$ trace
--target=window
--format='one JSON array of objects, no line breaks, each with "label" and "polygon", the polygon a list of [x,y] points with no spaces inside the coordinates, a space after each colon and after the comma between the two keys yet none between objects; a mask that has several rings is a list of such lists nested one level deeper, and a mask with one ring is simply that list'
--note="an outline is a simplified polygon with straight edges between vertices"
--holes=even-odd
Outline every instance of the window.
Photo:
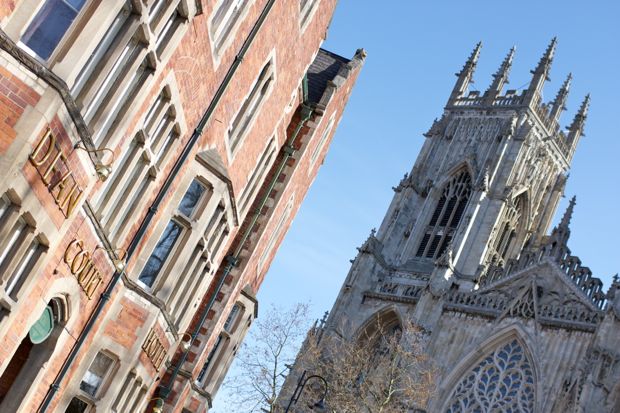
[{"label": "window", "polygon": [[271,138],[266,148],[261,155],[257,164],[246,184],[239,198],[239,209],[242,215],[246,212],[246,209],[250,206],[262,184],[269,169],[273,163],[276,157],[276,153],[277,149],[275,136]]},{"label": "window", "polygon": [[503,267],[516,240],[525,202],[525,196],[522,194],[507,205],[504,211],[500,226],[492,245],[490,253],[490,259],[489,261],[491,265]]},{"label": "window", "polygon": [[447,413],[465,413],[495,410],[529,413],[534,411],[535,383],[532,364],[520,343],[514,339],[489,354],[461,379],[453,393],[447,407]]},{"label": "window", "polygon": [[[147,287],[152,287],[156,278],[162,269],[168,257],[174,248],[181,234],[185,228],[182,224],[173,219],[168,224],[161,237],[150,256],[138,279]],[[178,211],[189,219],[193,218],[206,196],[207,192],[207,187],[195,178],[188,188],[180,202],[178,207]]]},{"label": "window", "polygon": [[47,248],[43,243],[41,234],[35,236],[35,227],[28,222],[32,219],[27,219],[27,214],[20,214],[18,205],[12,202],[6,193],[0,200],[0,285],[4,286],[5,291],[12,299],[17,300],[17,294],[34,267],[40,260]]},{"label": "window", "polygon": [[197,378],[198,384],[205,386],[205,379],[210,366],[217,351],[222,343],[223,338],[222,335],[219,335],[214,346],[208,356]]},{"label": "window", "polygon": [[83,6],[86,0],[47,0],[43,5],[30,24],[22,38],[22,42],[42,59],[47,60],[60,42]]},{"label": "window", "polygon": [[162,67],[171,53],[173,44],[180,39],[181,28],[186,26],[187,16],[184,16],[178,1],[153,1],[150,7],[136,8],[133,1],[127,0],[108,29],[95,48],[73,84],[71,91],[82,111],[85,120],[92,131],[95,144],[101,146],[109,146],[115,129],[119,128],[120,120],[126,118],[128,113],[138,106],[135,102],[148,79],[154,73],[156,61]]},{"label": "window", "polygon": [[120,243],[127,234],[132,217],[145,202],[144,195],[153,183],[158,173],[169,159],[178,141],[181,127],[176,117],[176,108],[172,103],[172,91],[170,87],[165,86],[148,109],[140,129],[135,135],[131,143],[117,163],[116,168],[96,202],[96,209],[102,224],[108,231],[108,236],[116,243]]},{"label": "window", "polygon": [[435,259],[441,256],[451,242],[464,212],[471,192],[471,179],[468,171],[461,171],[453,176],[445,186],[421,241],[416,253],[417,257],[431,258]]},{"label": "window", "polygon": [[235,153],[239,146],[245,134],[249,129],[251,124],[255,119],[262,104],[265,100],[271,90],[271,87],[275,78],[273,59],[270,59],[268,63],[263,67],[256,81],[252,87],[250,94],[246,98],[237,114],[234,118],[228,132],[227,140],[231,155]]},{"label": "window", "polygon": [[315,147],[311,155],[310,164],[310,171],[317,160],[331,132],[334,125],[335,117],[335,113],[330,119],[326,128],[321,138]]},{"label": "window", "polygon": [[179,212],[189,218],[192,218],[197,207],[202,198],[206,191],[206,187],[197,180],[193,180],[181,201],[179,207]]},{"label": "window", "polygon": [[98,352],[90,366],[80,382],[80,389],[90,396],[94,397],[99,396],[100,390],[106,383],[105,382],[109,379],[116,361],[102,352]]},{"label": "window", "polygon": [[161,270],[166,260],[173,248],[182,231],[182,226],[173,220],[170,220],[161,237],[150,256],[138,279],[141,282],[148,287],[152,287],[157,276]]},{"label": "window", "polygon": [[144,383],[141,377],[138,376],[135,371],[131,371],[126,377],[112,406],[112,411],[116,413],[141,412],[144,404],[149,401],[146,396],[149,386]]},{"label": "window", "polygon": [[71,93],[75,97],[79,96],[82,89],[93,74],[104,56],[108,52],[115,41],[118,41],[117,37],[123,29],[127,30],[128,26],[127,22],[129,21],[131,14],[133,8],[131,2],[126,2],[96,47],[77,77],[71,89]]},{"label": "window", "polygon": [[300,0],[300,25],[303,31],[313,16],[319,2],[319,0]]},{"label": "window", "polygon": [[252,0],[220,0],[217,5],[211,19],[210,28],[210,32],[215,54],[220,55],[225,48],[226,40],[230,38],[233,31],[241,19],[243,12],[247,10]]},{"label": "window", "polygon": [[275,247],[277,241],[281,234],[284,229],[285,224],[290,216],[292,211],[294,196],[291,196],[282,215],[270,237],[265,248],[265,249],[258,262],[258,268],[257,272],[261,273],[265,264],[271,253]]},{"label": "window", "polygon": [[241,306],[238,304],[234,304],[234,305],[229,314],[227,318],[223,327],[226,332],[230,333],[232,332],[232,328],[236,322],[237,316],[241,310]]},{"label": "window", "polygon": [[224,205],[222,203],[210,223],[217,223],[214,225],[208,225],[207,230],[205,233],[207,241],[207,250],[210,254],[211,261],[215,262],[218,254],[223,244],[228,237],[230,230]]},{"label": "window", "polygon": [[64,413],[87,413],[92,411],[92,405],[78,397],[74,397],[70,402]]}]

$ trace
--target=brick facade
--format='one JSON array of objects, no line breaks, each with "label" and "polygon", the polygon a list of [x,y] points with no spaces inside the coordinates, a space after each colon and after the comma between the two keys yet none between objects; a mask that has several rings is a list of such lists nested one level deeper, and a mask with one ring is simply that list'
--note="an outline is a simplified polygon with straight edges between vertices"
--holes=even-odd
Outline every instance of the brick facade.
[{"label": "brick facade", "polygon": [[[257,311],[256,292],[327,151],[335,128],[327,129],[329,118],[338,123],[364,59],[360,50],[350,61],[320,49],[336,4],[334,0],[309,1],[309,19],[301,25],[299,1],[247,0],[231,11],[223,1],[86,1],[46,61],[27,48],[26,32],[42,18],[36,14],[44,0],[20,0],[0,7],[0,122],[0,272],[0,411],[142,411],[164,400],[166,412],[206,412],[238,346]],[[28,333],[48,305],[52,310],[55,326],[44,342],[32,345]],[[196,179],[207,191],[195,202],[194,211],[185,216],[186,191]],[[254,98],[252,90],[268,60],[274,72],[269,87]],[[227,136],[240,112],[244,127],[238,147],[232,151]],[[152,282],[140,277],[153,262],[152,254],[167,248]],[[167,247],[159,241],[172,224],[181,234]],[[88,373],[95,358],[108,362],[105,373]],[[313,70],[320,75],[309,84],[311,94],[304,94],[304,77]],[[195,130],[208,107],[212,108],[201,134]],[[85,384],[93,374],[104,374],[91,390]],[[235,303],[239,317],[223,328]],[[263,156],[273,136],[276,150],[270,157]],[[333,64],[328,72],[319,63],[326,58]],[[240,210],[239,199],[249,196],[248,206]],[[318,160],[310,162],[312,151],[319,151]],[[239,65],[234,59],[247,46]],[[231,256],[236,265],[226,269]]]}]

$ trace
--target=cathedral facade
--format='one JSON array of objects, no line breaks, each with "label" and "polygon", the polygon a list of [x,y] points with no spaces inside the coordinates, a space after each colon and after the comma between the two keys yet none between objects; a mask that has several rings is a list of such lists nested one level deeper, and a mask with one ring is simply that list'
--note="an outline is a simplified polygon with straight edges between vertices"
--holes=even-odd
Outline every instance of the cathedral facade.
[{"label": "cathedral facade", "polygon": [[433,412],[620,412],[620,283],[617,278],[605,292],[601,281],[568,249],[569,225],[575,204],[574,197],[559,224],[549,231],[555,210],[563,193],[571,160],[583,131],[590,101],[587,95],[564,134],[559,124],[570,87],[570,74],[552,102],[542,102],[542,92],[557,46],[554,38],[535,67],[530,85],[522,91],[504,90],[515,51],[511,49],[485,93],[467,91],[482,47],[478,43],[458,77],[441,118],[434,122],[411,172],[394,189],[395,195],[381,225],[361,246],[322,332],[354,340],[378,319],[388,323],[412,320],[427,334],[426,350],[438,370],[436,393],[426,406],[411,406]]}]

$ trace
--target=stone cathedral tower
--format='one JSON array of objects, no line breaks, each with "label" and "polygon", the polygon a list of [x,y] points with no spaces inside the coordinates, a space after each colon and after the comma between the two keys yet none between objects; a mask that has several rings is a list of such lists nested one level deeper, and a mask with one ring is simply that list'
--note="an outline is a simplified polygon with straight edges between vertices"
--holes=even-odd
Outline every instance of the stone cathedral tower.
[{"label": "stone cathedral tower", "polygon": [[542,91],[549,74],[556,47],[554,38],[533,71],[532,80],[525,91],[504,90],[515,51],[511,48],[484,94],[468,90],[482,46],[478,44],[460,72],[441,118],[434,122],[413,168],[395,188],[394,198],[378,231],[373,231],[359,250],[322,333],[335,334],[352,339],[378,316],[390,322],[411,319],[429,333],[428,352],[441,371],[436,396],[425,409],[430,412],[620,412],[620,283],[617,278],[605,293],[601,281],[568,249],[569,225],[575,202],[574,197],[560,223],[548,233],[551,221],[563,192],[574,151],[583,132],[590,96],[586,96],[565,133],[561,130],[560,121],[570,87],[570,74],[551,103],[542,101]]}]

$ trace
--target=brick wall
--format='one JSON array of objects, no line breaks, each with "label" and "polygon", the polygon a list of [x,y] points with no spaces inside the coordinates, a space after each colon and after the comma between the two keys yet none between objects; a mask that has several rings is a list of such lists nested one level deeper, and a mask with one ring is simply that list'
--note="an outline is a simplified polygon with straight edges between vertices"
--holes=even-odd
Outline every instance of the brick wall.
[{"label": "brick wall", "polygon": [[[323,0],[302,36],[299,29],[297,2],[276,2],[209,120],[203,133],[158,208],[123,276],[93,327],[53,400],[51,410],[63,411],[69,402],[79,391],[79,383],[90,360],[102,347],[120,354],[114,380],[97,403],[97,408],[108,412],[119,391],[124,376],[136,370],[149,387],[151,395],[163,381],[164,369],[157,372],[140,347],[148,331],[153,327],[167,349],[167,359],[178,359],[177,347],[191,329],[191,325],[182,325],[179,332],[173,324],[165,302],[137,285],[135,279],[161,233],[161,225],[175,210],[180,184],[193,176],[197,167],[195,157],[200,152],[214,148],[220,156],[235,197],[240,194],[268,141],[276,130],[280,148],[299,120],[297,110],[286,110],[325,35],[336,1]],[[22,411],[36,411],[115,272],[107,251],[94,248],[106,246],[105,230],[98,228],[90,207],[106,185],[97,179],[91,159],[85,151],[72,149],[80,139],[72,119],[55,89],[30,86],[23,76],[34,76],[24,65],[0,65],[0,121],[7,125],[0,128],[0,174],[15,177],[15,181],[0,183],[0,193],[15,187],[28,205],[35,206],[37,227],[50,241],[42,267],[29,277],[18,300],[0,322],[0,375],[48,300],[59,294],[67,294],[71,306],[65,333],[23,398]],[[162,165],[150,190],[142,195],[143,205],[133,214],[128,235],[112,248],[122,250],[128,246],[139,227],[164,180],[224,78],[235,57],[268,0],[255,0],[241,21],[228,48],[217,60],[212,56],[209,23],[216,2],[204,2],[202,14],[193,17],[171,58],[156,69],[145,90],[135,102],[137,109],[129,119],[118,119],[124,126],[114,141],[115,169],[140,126],[147,111],[164,84],[172,81],[178,88],[178,106],[186,125],[170,161]],[[298,141],[299,157],[288,163],[276,193],[272,194],[257,231],[251,237],[252,246],[243,259],[243,266],[230,275],[195,343],[188,361],[195,378],[240,291],[247,285],[256,293],[277,248],[316,174],[307,172],[307,155],[301,155],[304,142]],[[84,194],[76,210],[68,216],[64,214],[28,157],[49,127],[67,158],[67,164]],[[225,140],[229,126],[269,56],[275,56],[276,83],[233,159],[228,156]],[[102,274],[102,283],[91,299],[85,296],[63,260],[69,243],[81,239]],[[294,191],[295,197],[292,213],[261,274],[256,274],[256,260],[260,257],[286,203]],[[172,400],[171,411],[179,411],[186,405],[194,409],[204,409],[205,397],[191,389],[190,378],[177,384],[182,391]],[[335,112],[340,118],[356,76],[356,71],[332,98],[324,116]],[[232,226],[224,252],[233,249],[244,227],[242,222]],[[0,20],[4,25],[21,6],[4,2],[0,10]],[[202,293],[204,301],[194,309],[197,318],[214,291],[217,275]],[[300,135],[311,142],[323,132],[311,123]],[[73,34],[82,42],[87,33]],[[222,269],[222,262],[214,262],[214,267]],[[64,79],[70,87],[73,77]],[[11,147],[11,159],[5,157]]]}]

